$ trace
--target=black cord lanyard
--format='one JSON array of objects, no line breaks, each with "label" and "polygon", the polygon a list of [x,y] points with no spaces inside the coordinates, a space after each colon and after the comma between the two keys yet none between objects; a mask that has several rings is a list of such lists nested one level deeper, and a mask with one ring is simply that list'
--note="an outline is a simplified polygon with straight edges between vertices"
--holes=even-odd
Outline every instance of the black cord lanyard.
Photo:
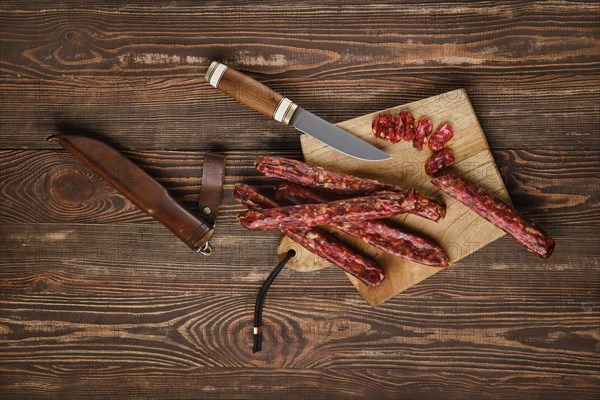
[{"label": "black cord lanyard", "polygon": [[262,311],[267,292],[272,283],[286,264],[295,254],[295,250],[289,250],[286,255],[273,270],[264,282],[257,296],[256,300],[254,318],[254,330],[253,353],[261,351],[262,345]]}]

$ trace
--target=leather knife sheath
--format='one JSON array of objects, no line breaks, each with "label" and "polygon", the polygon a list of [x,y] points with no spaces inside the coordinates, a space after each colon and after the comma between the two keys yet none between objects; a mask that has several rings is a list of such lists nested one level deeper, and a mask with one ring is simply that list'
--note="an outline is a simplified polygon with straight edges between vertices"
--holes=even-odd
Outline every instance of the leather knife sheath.
[{"label": "leather knife sheath", "polygon": [[198,251],[206,243],[213,233],[214,221],[208,222],[196,216],[188,211],[171,196],[163,186],[121,153],[104,142],[84,136],[65,134],[50,136],[48,140],[60,142],[61,146],[117,190],[132,203],[165,226],[194,251]]}]

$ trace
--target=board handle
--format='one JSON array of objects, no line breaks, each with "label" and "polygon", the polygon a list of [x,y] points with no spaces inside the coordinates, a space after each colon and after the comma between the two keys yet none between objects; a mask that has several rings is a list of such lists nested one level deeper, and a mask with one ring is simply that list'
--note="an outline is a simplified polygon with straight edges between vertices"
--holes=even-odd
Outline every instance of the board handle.
[{"label": "board handle", "polygon": [[245,105],[263,114],[287,125],[289,125],[291,118],[298,107],[295,103],[252,78],[217,61],[213,61],[206,72],[205,79],[209,84]]}]

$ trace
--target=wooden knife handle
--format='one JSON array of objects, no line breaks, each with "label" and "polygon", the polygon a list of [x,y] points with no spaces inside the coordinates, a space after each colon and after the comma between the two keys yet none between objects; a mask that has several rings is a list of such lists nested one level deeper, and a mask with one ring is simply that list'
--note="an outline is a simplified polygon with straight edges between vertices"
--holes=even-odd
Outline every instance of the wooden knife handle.
[{"label": "wooden knife handle", "polygon": [[259,112],[278,121],[288,125],[292,117],[298,106],[295,103],[252,78],[221,63],[213,61],[206,72],[205,79],[209,84],[227,94],[234,99]]}]

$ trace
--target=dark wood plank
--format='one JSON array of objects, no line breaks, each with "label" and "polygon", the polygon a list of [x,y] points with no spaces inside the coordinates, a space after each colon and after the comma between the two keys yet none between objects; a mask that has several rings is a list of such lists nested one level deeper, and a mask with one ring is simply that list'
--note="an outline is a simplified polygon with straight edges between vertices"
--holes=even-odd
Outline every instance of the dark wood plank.
[{"label": "dark wood plank", "polygon": [[[65,81],[9,79],[1,86],[3,98],[0,138],[3,143],[10,143],[12,148],[50,148],[45,139],[56,132],[56,122],[73,121],[92,128],[132,149],[212,149],[217,147],[229,150],[258,149],[270,151],[300,147],[296,130],[270,120],[225,96],[203,82],[200,76],[203,70],[194,78],[116,78],[112,79],[90,78],[79,84]],[[492,148],[560,148],[565,145],[581,148],[600,148],[600,140],[595,133],[600,122],[596,105],[600,97],[596,75],[565,75],[545,76],[542,83],[535,75],[518,76],[505,82],[502,74],[468,77],[459,75],[443,79],[438,76],[424,75],[408,78],[400,68],[393,77],[352,80],[344,77],[326,81],[308,78],[282,79],[285,84],[254,76],[330,122],[338,122],[368,113],[431,96],[462,87],[466,88]],[[20,120],[19,115],[37,115],[35,122]]]},{"label": "dark wood plank", "polygon": [[[3,341],[2,356],[8,365],[30,362],[78,364],[69,355],[76,348],[79,359],[107,363],[116,362],[126,356],[141,367],[227,367],[255,365],[258,360],[264,360],[272,367],[319,367],[335,368],[358,362],[366,368],[437,365],[449,371],[465,369],[460,361],[470,357],[469,369],[509,369],[517,364],[522,373],[537,371],[569,375],[587,374],[593,376],[597,371],[597,321],[600,309],[593,304],[597,285],[582,298],[549,298],[538,290],[511,296],[510,277],[504,290],[489,293],[490,288],[479,282],[480,292],[473,296],[458,294],[454,296],[424,295],[407,293],[376,309],[369,307],[357,295],[323,293],[307,294],[300,290],[289,290],[285,283],[272,293],[265,319],[269,345],[261,355],[253,356],[249,350],[252,306],[252,296],[238,292],[234,278],[232,286],[220,284],[220,292],[214,294],[201,288],[181,287],[179,293],[157,295],[147,283],[174,276],[175,271],[156,273],[142,267],[130,272],[129,282],[137,283],[138,289],[121,294],[110,292],[113,285],[103,294],[101,281],[91,285],[101,291],[94,294],[57,287],[62,280],[60,276],[44,288],[3,298]],[[520,278],[533,288],[543,275],[552,278],[552,270],[527,271],[522,269]],[[492,275],[507,276],[506,272],[483,265],[489,280]],[[94,262],[83,261],[82,266],[88,269],[87,279],[94,277]],[[571,271],[580,281],[589,280],[589,271]],[[451,285],[462,281],[460,275],[444,279]],[[49,350],[44,353],[32,353],[35,348]],[[376,358],[363,357],[372,352],[378,353]],[[398,351],[407,351],[403,358],[398,359]],[[71,260],[63,258],[67,270]],[[234,288],[237,295],[226,293]],[[435,285],[428,280],[424,285]]]},{"label": "dark wood plank", "polygon": [[[0,193],[4,194],[0,208],[0,222],[59,222],[102,223],[130,221],[149,221],[149,218],[64,150],[44,151],[13,150],[0,152],[0,167],[3,173],[0,179]],[[598,209],[600,202],[598,190],[600,183],[600,153],[596,150],[580,150],[576,152],[549,150],[495,150],[494,154],[514,203],[520,210],[549,228],[558,224],[600,223]],[[168,188],[177,199],[194,209],[200,187],[202,152],[184,151],[138,151],[125,153]],[[232,223],[243,208],[233,200],[232,190],[234,184],[243,182],[267,188],[273,185],[275,181],[260,175],[252,166],[258,155],[254,152],[229,152],[225,183],[224,206],[220,215],[220,222]],[[301,158],[301,154],[293,151],[276,153],[288,157]]]},{"label": "dark wood plank", "polygon": [[[295,71],[292,77],[307,76],[302,70],[311,69],[314,74],[326,75],[318,68],[336,66],[335,74],[347,73],[344,69],[368,70],[372,68],[414,64],[420,73],[441,71],[435,65],[445,64],[450,67],[479,69],[483,66],[503,72],[515,68],[515,62],[534,72],[548,72],[568,67],[593,73],[598,61],[595,47],[598,39],[597,24],[598,6],[592,2],[574,2],[568,5],[549,2],[542,4],[515,2],[497,5],[486,2],[457,2],[449,6],[433,2],[429,4],[384,2],[368,6],[357,0],[354,5],[320,4],[317,19],[313,2],[296,2],[293,9],[284,3],[244,4],[229,8],[218,2],[199,4],[187,1],[166,12],[144,3],[131,7],[117,7],[90,2],[87,7],[73,7],[66,2],[40,12],[37,6],[28,9],[19,1],[19,12],[10,13],[9,2],[4,6],[5,38],[11,45],[4,49],[8,58],[23,75],[35,77],[61,75],[62,70],[93,75],[135,75],[149,71],[157,75],[192,72],[215,56],[235,65],[248,64],[250,71],[278,74],[285,71]],[[403,20],[402,24],[391,24],[395,20]]]},{"label": "dark wood plank", "polygon": [[[541,381],[553,379],[555,385],[563,384],[563,378],[592,388],[597,384],[597,329],[598,309],[587,309],[578,301],[568,299],[553,303],[531,297],[513,301],[494,297],[471,299],[414,299],[404,297],[375,310],[365,305],[355,297],[341,302],[331,297],[290,294],[269,303],[269,311],[265,316],[265,350],[254,356],[251,351],[251,307],[243,297],[200,293],[162,297],[114,298],[46,295],[13,296],[3,304],[4,329],[2,356],[5,371],[35,377],[38,382],[59,375],[68,381],[73,372],[83,379],[93,376],[104,379],[127,374],[133,382],[143,382],[150,376],[168,375],[172,380],[163,389],[180,388],[182,375],[198,369],[208,371],[208,379],[196,385],[199,394],[204,390],[222,395],[229,391],[244,397],[244,372],[256,379],[254,386],[258,391],[267,389],[265,382],[259,379],[262,370],[248,371],[243,368],[264,366],[286,375],[297,369],[323,370],[341,373],[356,365],[374,372],[353,383],[357,386],[375,385],[388,394],[411,381],[411,372],[420,374],[419,382],[438,382],[444,375],[448,385],[459,385],[460,390],[476,390],[482,383],[473,383],[474,388],[453,377],[475,374],[472,379],[491,379],[501,394],[514,393],[512,386],[521,378],[533,383],[533,391]],[[224,388],[214,387],[210,372],[217,373],[222,368],[237,368],[239,380]],[[350,390],[344,386],[327,388],[340,396]],[[290,388],[280,387],[284,394]]]},{"label": "dark wood plank", "polygon": [[[27,375],[12,373],[5,375],[11,383],[10,389],[17,388],[22,395],[12,397],[26,399],[52,397],[64,399],[75,399],[83,396],[90,399],[119,398],[176,399],[195,399],[199,397],[210,399],[239,399],[273,397],[284,397],[288,399],[329,399],[333,398],[360,399],[368,398],[387,399],[408,398],[412,399],[467,398],[487,399],[542,398],[550,400],[562,400],[566,398],[595,399],[593,391],[598,383],[594,377],[584,375],[572,376],[540,372],[521,374],[517,371],[498,374],[493,371],[479,371],[467,370],[463,372],[440,370],[433,374],[425,372],[429,367],[419,368],[404,367],[394,370],[383,368],[363,368],[351,365],[339,369],[293,368],[295,369],[245,367],[227,368],[190,368],[180,372],[156,372],[152,369],[145,369],[139,374],[132,365],[127,371],[112,370],[98,366],[93,377],[58,363],[36,366],[37,385],[27,379]],[[453,384],[456,380],[462,384],[458,390]]]},{"label": "dark wood plank", "polygon": [[[220,4],[184,4],[168,13],[143,4],[114,8],[92,3],[88,8],[54,5],[42,12],[19,3],[19,12],[12,12],[7,4],[0,12],[2,35],[2,126],[0,139],[14,147],[47,148],[44,138],[53,133],[56,120],[74,120],[89,125],[133,149],[206,149],[217,145],[232,149],[279,149],[298,148],[297,134],[232,101],[203,82],[204,71],[211,59],[219,59],[254,75],[268,85],[331,121],[336,122],[464,86],[469,92],[492,146],[509,148],[538,147],[549,148],[564,144],[565,134],[575,146],[600,146],[596,128],[600,122],[597,109],[600,92],[597,83],[599,35],[597,25],[600,12],[596,5],[583,2],[569,6],[550,3],[529,5],[518,2],[501,6],[468,3],[445,6],[437,4],[382,4],[339,7],[327,4],[319,6],[319,18],[315,18],[312,4],[299,2],[291,11],[287,5],[269,3],[258,10],[255,6],[240,5],[223,12]],[[36,121],[23,122],[21,115],[36,115]],[[245,18],[251,11],[255,18]]]},{"label": "dark wood plank", "polygon": [[[214,235],[214,255],[204,257],[191,251],[159,224],[23,224],[17,225],[5,224],[0,227],[0,244],[3,249],[3,259],[0,263],[0,292],[4,294],[31,295],[43,294],[109,297],[171,296],[183,293],[202,293],[219,294],[227,291],[248,297],[248,308],[260,284],[277,261],[276,252],[279,237],[278,233],[263,233],[250,235],[238,225],[224,226]],[[410,296],[428,298],[483,298],[497,295],[502,298],[519,300],[531,296],[551,302],[568,299],[597,304],[597,294],[600,289],[600,267],[597,261],[600,251],[597,245],[596,227],[569,226],[555,228],[552,233],[557,242],[557,252],[547,261],[537,260],[507,237],[502,238],[451,267],[411,289]],[[334,267],[311,273],[300,273],[284,269],[272,293],[316,294],[328,296],[333,299],[347,298],[353,301],[362,301],[343,273]]]}]

